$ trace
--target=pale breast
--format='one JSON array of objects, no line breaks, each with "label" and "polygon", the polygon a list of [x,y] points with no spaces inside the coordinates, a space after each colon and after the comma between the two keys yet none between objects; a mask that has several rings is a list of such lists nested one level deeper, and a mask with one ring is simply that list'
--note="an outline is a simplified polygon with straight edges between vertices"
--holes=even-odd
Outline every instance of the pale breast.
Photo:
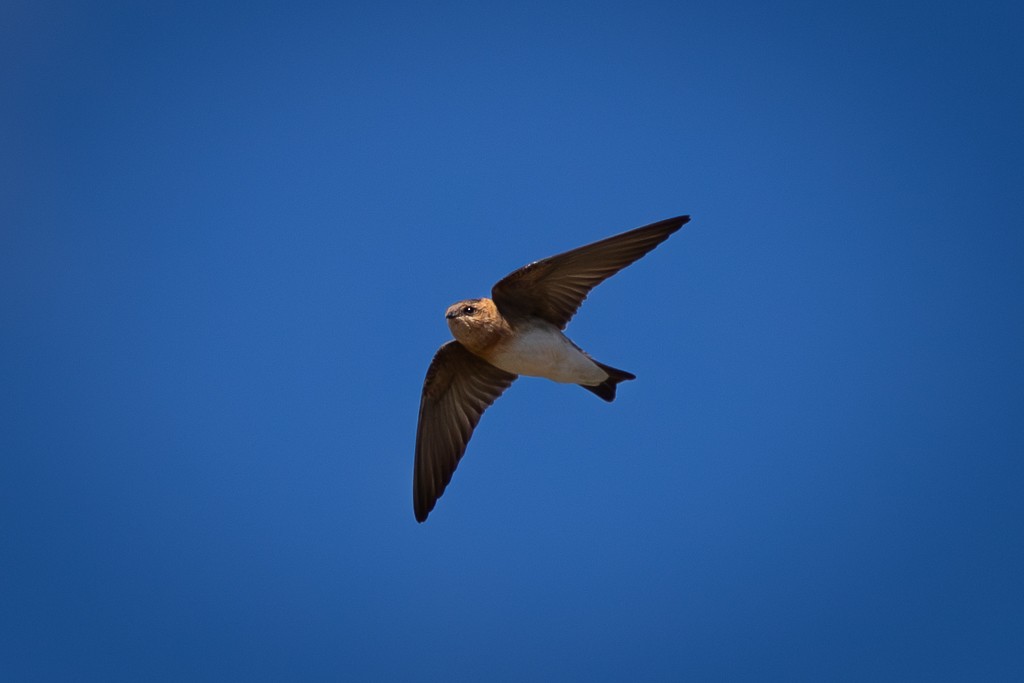
[{"label": "pale breast", "polygon": [[496,345],[486,356],[487,360],[497,367],[511,373],[529,376],[543,377],[557,382],[594,385],[607,380],[607,375],[554,326],[549,324],[539,324],[521,330]]}]

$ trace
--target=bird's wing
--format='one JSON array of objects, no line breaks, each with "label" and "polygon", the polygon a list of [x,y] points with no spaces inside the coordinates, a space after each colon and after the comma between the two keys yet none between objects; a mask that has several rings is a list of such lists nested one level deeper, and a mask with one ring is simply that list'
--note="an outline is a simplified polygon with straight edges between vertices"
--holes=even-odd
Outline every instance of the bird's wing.
[{"label": "bird's wing", "polygon": [[416,441],[413,490],[414,510],[417,521],[424,522],[449,483],[482,414],[512,383],[517,377],[490,364],[473,354],[457,341],[450,341],[439,348],[428,369],[424,382],[419,413]]},{"label": "bird's wing", "polygon": [[535,316],[540,317],[563,329],[578,309],[591,289],[652,250],[688,221],[690,216],[680,216],[639,228],[529,264],[507,275],[492,287],[492,298],[504,315]]}]

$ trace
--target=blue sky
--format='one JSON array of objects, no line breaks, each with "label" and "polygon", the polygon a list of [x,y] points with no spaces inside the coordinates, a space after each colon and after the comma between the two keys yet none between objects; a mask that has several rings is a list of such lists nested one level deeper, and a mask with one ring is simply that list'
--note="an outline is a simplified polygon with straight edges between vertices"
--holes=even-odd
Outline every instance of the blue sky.
[{"label": "blue sky", "polygon": [[[1019,680],[1024,674],[1024,462],[1022,259],[1024,19],[1020,3],[113,3],[7,2],[0,11],[0,520],[0,675],[6,680]],[[414,523],[411,501],[413,442],[421,381],[434,350],[449,337],[442,313],[453,300],[486,294],[495,280],[529,261],[683,212],[694,220],[652,254],[595,290],[568,331],[594,357],[637,374],[610,405],[577,388],[524,378],[487,412],[451,485],[426,525]]]}]

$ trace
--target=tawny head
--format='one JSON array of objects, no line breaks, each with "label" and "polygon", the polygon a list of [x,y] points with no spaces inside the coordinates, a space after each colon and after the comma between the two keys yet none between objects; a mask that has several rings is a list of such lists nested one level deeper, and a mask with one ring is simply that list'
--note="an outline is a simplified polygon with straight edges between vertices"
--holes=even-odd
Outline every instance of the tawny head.
[{"label": "tawny head", "polygon": [[496,343],[505,335],[512,332],[506,320],[502,317],[493,301],[487,298],[462,300],[450,306],[446,312],[446,320],[454,338],[471,350],[477,352],[485,351]]}]

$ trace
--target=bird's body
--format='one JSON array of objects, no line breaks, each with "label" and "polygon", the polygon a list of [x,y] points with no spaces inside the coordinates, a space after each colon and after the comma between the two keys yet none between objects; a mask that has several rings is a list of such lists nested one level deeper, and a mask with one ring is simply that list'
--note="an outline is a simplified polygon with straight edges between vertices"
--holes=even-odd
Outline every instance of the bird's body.
[{"label": "bird's body", "polygon": [[595,361],[562,332],[592,288],[656,247],[690,219],[685,215],[640,228],[526,265],[503,278],[492,289],[492,297],[463,300],[447,308],[446,319],[455,340],[444,344],[435,355],[424,382],[417,432],[414,474],[414,505],[417,521],[424,521],[447,485],[483,412],[520,375],[539,377],[562,383],[578,384],[610,403],[615,397],[617,383],[636,378],[632,374]]},{"label": "bird's body", "polygon": [[518,320],[503,317],[491,299],[475,299],[459,302],[450,307],[446,315],[452,335],[472,352],[498,368],[512,374],[546,378],[557,382],[590,385],[595,385],[607,380],[608,374],[600,368],[553,324],[541,318],[523,317]]},{"label": "bird's body", "polygon": [[546,321],[538,319],[525,324],[515,334],[495,345],[493,349],[482,357],[493,365],[509,373],[544,378],[557,382],[593,386],[608,380],[609,374],[603,370],[584,352],[556,327]]}]

